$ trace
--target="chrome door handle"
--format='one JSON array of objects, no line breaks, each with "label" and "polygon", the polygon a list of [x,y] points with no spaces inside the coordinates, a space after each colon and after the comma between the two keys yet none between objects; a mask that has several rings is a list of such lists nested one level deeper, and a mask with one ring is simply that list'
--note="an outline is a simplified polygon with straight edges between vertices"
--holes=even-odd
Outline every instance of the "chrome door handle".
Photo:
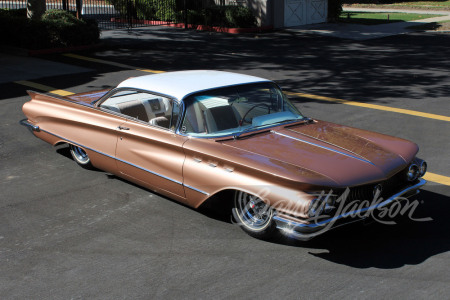
[{"label": "chrome door handle", "polygon": [[122,130],[128,130],[131,128],[119,126],[118,125],[117,129]]}]

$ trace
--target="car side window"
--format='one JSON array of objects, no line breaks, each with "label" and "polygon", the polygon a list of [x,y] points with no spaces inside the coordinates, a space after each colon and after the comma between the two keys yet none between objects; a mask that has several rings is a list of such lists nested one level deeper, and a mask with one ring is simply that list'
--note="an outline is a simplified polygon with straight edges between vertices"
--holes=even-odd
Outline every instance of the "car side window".
[{"label": "car side window", "polygon": [[174,130],[178,119],[179,111],[179,104],[173,101],[172,99],[149,93],[130,90],[126,90],[124,91],[120,91],[114,94],[106,100],[100,105],[101,108],[120,113],[141,121],[147,122],[152,125],[168,129]]}]

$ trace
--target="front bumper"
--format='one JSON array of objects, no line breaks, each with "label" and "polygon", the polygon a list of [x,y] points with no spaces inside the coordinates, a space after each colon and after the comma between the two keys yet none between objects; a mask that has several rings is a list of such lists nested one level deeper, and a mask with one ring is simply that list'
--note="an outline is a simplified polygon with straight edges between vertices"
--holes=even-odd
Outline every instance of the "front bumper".
[{"label": "front bumper", "polygon": [[296,222],[280,214],[275,215],[274,219],[278,228],[283,232],[290,237],[301,240],[308,240],[318,235],[322,234],[330,229],[351,223],[363,220],[370,216],[372,211],[387,206],[396,201],[401,197],[407,198],[418,193],[419,188],[426,184],[426,180],[420,178],[419,182],[400,191],[383,201],[370,206],[350,211],[340,212],[339,209],[335,216],[329,216],[322,220],[314,220],[314,222],[306,222],[304,223]]}]

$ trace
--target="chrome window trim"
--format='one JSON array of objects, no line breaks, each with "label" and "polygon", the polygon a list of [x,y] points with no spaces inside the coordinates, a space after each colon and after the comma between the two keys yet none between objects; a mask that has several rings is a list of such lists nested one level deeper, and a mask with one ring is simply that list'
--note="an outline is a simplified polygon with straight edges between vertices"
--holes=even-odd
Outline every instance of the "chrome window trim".
[{"label": "chrome window trim", "polygon": [[172,96],[166,94],[150,91],[152,90],[145,90],[136,88],[128,87],[121,87],[119,88],[115,88],[106,93],[104,96],[91,102],[92,103],[94,107],[99,107],[99,105],[100,105],[114,94],[117,92],[124,91],[133,91],[137,92],[150,93],[159,96],[167,98],[172,99],[177,102],[183,102]]},{"label": "chrome window trim", "polygon": [[[96,103],[93,107],[107,113],[122,117],[130,121],[134,121],[150,127],[178,134],[177,131],[179,126],[181,126],[180,117],[178,119],[174,129],[167,128],[155,125],[153,125],[148,122],[140,120],[124,114],[120,113],[104,108],[99,106],[108,99],[112,97],[115,93],[123,91],[133,91],[137,93],[143,93],[152,94],[156,96],[164,97],[169,99],[180,106],[180,112],[184,113],[184,102],[177,99],[171,96],[146,90],[131,88],[124,87],[122,88],[117,88],[110,91],[99,99],[93,101],[92,103]],[[173,107],[172,110],[173,113]]]},{"label": "chrome window trim", "polygon": [[[201,136],[194,136],[181,132],[182,121],[184,120],[185,114],[185,102],[186,98],[196,94],[219,89],[226,88],[251,85],[256,84],[267,83],[271,83],[275,85],[286,99],[289,100],[287,96],[283,91],[281,87],[275,82],[270,80],[260,81],[249,83],[242,84],[237,84],[219,87],[197,91],[189,94],[185,95],[181,101],[183,104],[183,108],[182,115],[179,119],[178,129],[175,132],[176,134],[191,138],[208,139],[221,139],[229,137],[232,138],[237,134],[214,135],[205,137]],[[257,128],[244,133],[249,133],[257,131],[271,128],[279,126],[288,125],[295,122],[304,121],[306,118],[294,104],[290,102],[290,103],[298,112],[303,118],[298,120],[292,121],[286,121],[285,123],[269,124],[267,127]]]},{"label": "chrome window trim", "polygon": [[[282,126],[288,126],[288,125],[300,122],[304,122],[306,120],[304,119],[297,119],[299,120],[291,121],[287,121],[284,123],[279,123],[272,125],[267,125],[267,127],[265,127],[255,128],[254,130],[246,131],[245,134],[250,133],[252,133],[258,131],[262,131],[270,129],[275,127]],[[209,137],[201,136],[194,136],[186,134],[179,132],[175,132],[178,134],[187,137],[191,138],[206,139],[218,139],[222,140],[229,139],[234,139],[235,135],[234,134],[230,134],[213,136],[207,136]]]}]

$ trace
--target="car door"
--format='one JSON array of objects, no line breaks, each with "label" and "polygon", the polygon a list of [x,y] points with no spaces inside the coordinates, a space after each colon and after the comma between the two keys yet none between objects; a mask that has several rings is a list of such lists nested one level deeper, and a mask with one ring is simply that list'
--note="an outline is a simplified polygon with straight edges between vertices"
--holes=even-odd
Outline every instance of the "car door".
[{"label": "car door", "polygon": [[[175,134],[175,130],[180,108],[177,102],[166,97],[140,92],[136,99],[137,107],[129,108],[137,117],[130,116],[126,123],[120,126],[116,152],[118,168],[121,174],[135,181],[158,192],[172,196],[185,197],[183,182],[182,170],[185,157],[182,146],[188,138]],[[146,111],[138,111],[143,109]]]}]

